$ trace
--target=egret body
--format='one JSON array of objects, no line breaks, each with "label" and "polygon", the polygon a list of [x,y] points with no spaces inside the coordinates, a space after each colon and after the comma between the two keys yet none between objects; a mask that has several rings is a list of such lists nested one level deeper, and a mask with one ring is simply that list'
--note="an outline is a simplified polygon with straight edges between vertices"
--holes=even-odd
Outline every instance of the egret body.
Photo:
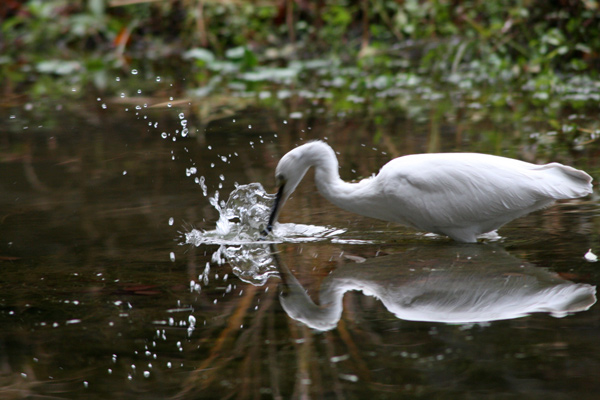
[{"label": "egret body", "polygon": [[591,177],[583,171],[557,163],[538,165],[503,157],[474,153],[447,153],[407,155],[392,160],[382,167],[377,175],[355,183],[344,182],[339,175],[337,158],[332,148],[322,141],[313,141],[293,149],[283,156],[277,165],[275,175],[280,186],[266,230],[270,231],[286,201],[300,182],[310,167],[315,168],[315,184],[322,195],[338,207],[365,216],[409,226],[420,230],[448,236],[459,242],[475,242],[478,235],[493,231],[512,220],[552,204],[555,200],[579,198],[592,193]]}]

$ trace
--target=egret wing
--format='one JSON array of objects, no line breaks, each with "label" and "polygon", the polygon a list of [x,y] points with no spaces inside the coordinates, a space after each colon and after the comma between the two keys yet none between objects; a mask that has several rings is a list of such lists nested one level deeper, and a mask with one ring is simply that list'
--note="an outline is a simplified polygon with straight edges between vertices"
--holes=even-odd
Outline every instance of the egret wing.
[{"label": "egret wing", "polygon": [[453,154],[427,154],[402,157],[394,160],[383,167],[378,176],[385,185],[385,191],[388,207],[395,211],[397,220],[418,227],[437,231],[433,228],[470,226],[477,224],[501,224],[552,203],[556,199],[579,197],[591,192],[590,177],[583,172],[556,163],[544,165],[537,165],[515,160],[494,156],[466,153]]}]

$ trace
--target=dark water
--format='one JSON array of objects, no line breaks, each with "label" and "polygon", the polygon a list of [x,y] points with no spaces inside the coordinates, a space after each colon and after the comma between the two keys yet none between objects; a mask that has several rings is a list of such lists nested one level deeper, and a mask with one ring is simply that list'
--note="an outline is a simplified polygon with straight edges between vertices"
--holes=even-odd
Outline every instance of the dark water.
[{"label": "dark water", "polygon": [[[482,151],[540,162],[555,160],[584,168],[598,179],[597,146],[578,149],[563,143],[552,145],[529,132],[550,131],[538,118],[518,124],[507,114],[474,119],[469,108],[414,104],[422,110],[382,113],[336,111],[294,95],[278,108],[255,102],[218,105],[215,99],[153,108],[106,100],[85,102],[46,100],[12,104],[1,109],[0,163],[0,398],[334,398],[341,399],[384,398],[595,398],[600,390],[600,312],[593,293],[600,280],[598,265],[582,258],[589,248],[600,254],[600,221],[595,197],[559,204],[513,222],[500,230],[501,240],[468,246],[341,211],[320,197],[308,176],[283,211],[281,221],[332,227],[345,232],[314,242],[229,246],[184,244],[183,234],[193,229],[214,229],[218,215],[202,189],[225,200],[236,184],[259,182],[274,192],[273,171],[281,155],[301,141],[325,137],[338,152],[344,180],[367,177],[395,155],[427,151]],[[246,267],[232,256],[236,251],[267,258],[265,280],[252,284],[241,272]],[[184,125],[191,132],[182,137]]]}]

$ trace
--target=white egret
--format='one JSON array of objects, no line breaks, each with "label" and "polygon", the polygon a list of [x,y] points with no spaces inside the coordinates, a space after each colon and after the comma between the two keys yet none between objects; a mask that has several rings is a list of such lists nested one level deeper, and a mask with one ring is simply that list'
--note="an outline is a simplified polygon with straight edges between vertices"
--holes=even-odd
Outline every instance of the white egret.
[{"label": "white egret", "polygon": [[355,183],[348,183],[340,179],[337,158],[332,148],[322,141],[313,141],[293,149],[283,156],[276,167],[275,176],[280,187],[265,232],[270,232],[284,204],[311,166],[315,168],[315,181],[318,191],[328,200],[342,209],[369,217],[401,224],[425,231],[448,236],[459,242],[476,242],[477,236],[494,231],[511,220],[547,206],[560,199],[571,199],[586,196],[592,192],[591,177],[583,171],[557,163],[538,165],[498,156],[474,153],[448,153],[407,155],[392,160],[382,167],[377,175]]}]

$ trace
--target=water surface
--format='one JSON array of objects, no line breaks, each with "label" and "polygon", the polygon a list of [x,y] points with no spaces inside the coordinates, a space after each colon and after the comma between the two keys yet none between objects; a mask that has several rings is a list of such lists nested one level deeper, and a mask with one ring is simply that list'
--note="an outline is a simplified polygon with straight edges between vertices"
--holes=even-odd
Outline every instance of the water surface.
[{"label": "water surface", "polygon": [[67,398],[366,398],[592,398],[600,389],[600,315],[593,290],[600,282],[599,266],[583,259],[588,249],[600,254],[598,209],[595,197],[561,203],[512,222],[499,231],[500,239],[467,246],[402,227],[350,214],[331,205],[317,193],[310,173],[284,208],[280,221],[290,227],[275,240],[225,240],[225,233],[214,233],[211,240],[192,241],[185,233],[215,231],[223,204],[237,185],[261,183],[268,192],[275,192],[273,172],[279,158],[295,145],[311,139],[326,138],[338,153],[344,180],[367,178],[392,157],[417,151],[481,151],[539,162],[559,161],[584,169],[599,179],[597,144],[578,147],[556,138],[542,118],[518,122],[502,107],[474,119],[475,107],[453,103],[450,93],[437,103],[429,95],[412,98],[410,107],[394,96],[388,107],[338,110],[313,97],[292,94],[277,106],[256,100],[190,101],[169,107],[160,99],[141,99],[128,105],[116,99],[17,102],[1,109],[0,176],[0,396]]}]

